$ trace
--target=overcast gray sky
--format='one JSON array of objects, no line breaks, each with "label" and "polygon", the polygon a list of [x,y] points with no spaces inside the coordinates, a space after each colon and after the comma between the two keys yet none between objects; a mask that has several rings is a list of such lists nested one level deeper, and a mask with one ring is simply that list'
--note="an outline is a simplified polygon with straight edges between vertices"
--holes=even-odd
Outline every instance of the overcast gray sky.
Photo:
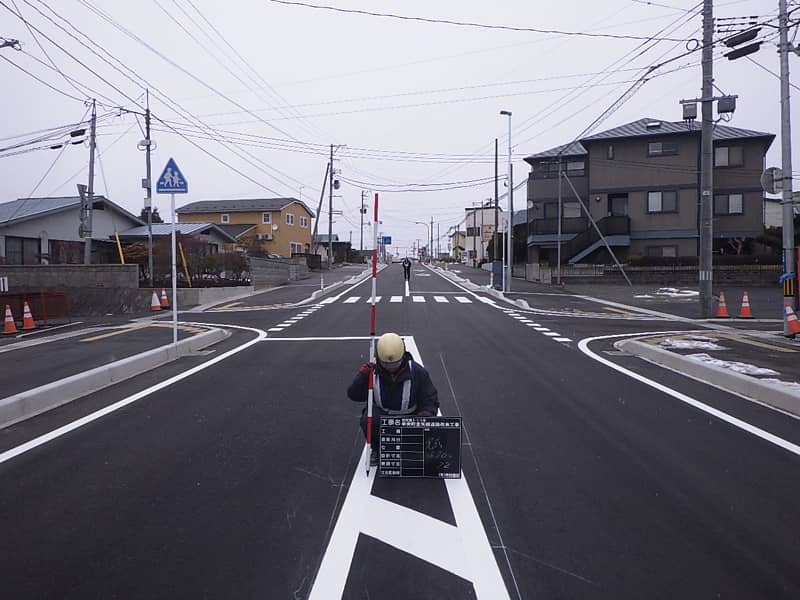
[{"label": "overcast gray sky", "polygon": [[[58,130],[52,141],[64,140],[61,127],[88,118],[85,97],[97,97],[99,120],[95,190],[138,215],[143,205],[144,153],[137,150],[144,122],[113,107],[142,111],[145,88],[149,88],[156,150],[153,156],[153,179],[173,156],[190,183],[189,194],[177,197],[177,206],[197,200],[249,197],[300,196],[316,212],[330,144],[346,145],[337,150],[335,166],[343,183],[336,196],[334,233],[359,245],[359,208],[362,190],[380,190],[380,227],[401,253],[428,233],[414,221],[436,221],[441,236],[464,219],[464,208],[493,196],[494,138],[500,138],[500,175],[505,176],[508,121],[498,111],[511,110],[515,183],[522,181],[529,171],[523,157],[573,140],[618,99],[647,68],[693,50],[701,34],[701,2],[625,0],[553,2],[532,1],[310,0],[304,5],[266,0],[143,0],[134,3],[105,0],[0,0],[0,37],[21,40],[23,50],[0,49],[2,82],[0,148],[35,139],[39,130]],[[729,62],[715,49],[715,82],[721,92],[738,95],[738,108],[729,125],[778,134],[768,155],[768,165],[780,166],[779,68],[776,29],[765,26],[761,34],[769,40],[755,56]],[[76,195],[76,184],[87,181],[88,146],[71,144],[63,149],[0,153],[1,202],[29,196]],[[700,50],[668,63],[593,131],[600,131],[644,117],[680,120],[680,99],[700,96]],[[751,16],[776,26],[777,0],[724,0],[715,2],[715,18]],[[495,26],[477,27],[320,9],[314,6]],[[800,97],[793,97],[794,140],[798,140]],[[168,221],[169,196],[155,196],[155,205]],[[595,34],[591,36],[536,32],[529,29]],[[524,188],[515,195],[515,208],[524,207]],[[319,229],[327,233],[327,197]],[[800,59],[791,55],[791,70],[800,74]]]}]

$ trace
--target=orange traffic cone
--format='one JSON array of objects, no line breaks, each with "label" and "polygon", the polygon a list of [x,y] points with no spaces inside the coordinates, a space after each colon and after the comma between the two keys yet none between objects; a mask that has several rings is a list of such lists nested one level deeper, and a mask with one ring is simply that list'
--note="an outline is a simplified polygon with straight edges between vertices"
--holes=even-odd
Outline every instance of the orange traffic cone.
[{"label": "orange traffic cone", "polygon": [[743,294],[739,318],[746,319],[752,319],[753,317],[750,307],[748,292],[744,290]]},{"label": "orange traffic cone", "polygon": [[24,301],[23,308],[23,323],[22,330],[32,330],[36,328],[36,326],[29,306],[27,302],[28,301]]},{"label": "orange traffic cone", "polygon": [[785,305],[785,315],[787,327],[789,334],[789,336],[793,337],[800,332],[800,322],[797,316],[791,307],[791,305],[787,302]]},{"label": "orange traffic cone", "polygon": [[159,299],[157,294],[154,290],[153,292],[151,302],[151,310],[154,311],[160,311],[161,307]]},{"label": "orange traffic cone", "polygon": [[169,301],[166,292],[164,288],[162,288],[161,293],[160,304],[161,308],[165,309],[169,308]]},{"label": "orange traffic cone", "polygon": [[731,318],[727,310],[724,292],[721,291],[719,295],[719,302],[718,307],[716,313],[716,318]]},{"label": "orange traffic cone", "polygon": [[4,334],[12,334],[17,333],[17,329],[15,323],[10,306],[11,305],[6,304],[5,309]]}]

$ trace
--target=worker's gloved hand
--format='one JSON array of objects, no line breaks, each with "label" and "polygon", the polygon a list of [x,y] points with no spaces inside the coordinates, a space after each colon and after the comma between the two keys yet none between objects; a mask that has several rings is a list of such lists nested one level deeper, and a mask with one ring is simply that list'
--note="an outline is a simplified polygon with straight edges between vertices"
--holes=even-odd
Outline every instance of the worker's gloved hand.
[{"label": "worker's gloved hand", "polygon": [[364,374],[368,374],[370,370],[371,363],[363,363],[359,370],[360,372]]}]

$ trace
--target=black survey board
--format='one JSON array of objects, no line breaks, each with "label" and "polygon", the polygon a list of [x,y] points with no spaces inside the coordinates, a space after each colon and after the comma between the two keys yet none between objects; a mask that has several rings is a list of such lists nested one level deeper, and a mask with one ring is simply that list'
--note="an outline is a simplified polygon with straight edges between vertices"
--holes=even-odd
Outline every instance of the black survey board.
[{"label": "black survey board", "polygon": [[401,477],[451,478],[456,479],[461,477],[461,443],[462,417],[424,417],[412,416],[380,416],[380,429],[379,477]]}]

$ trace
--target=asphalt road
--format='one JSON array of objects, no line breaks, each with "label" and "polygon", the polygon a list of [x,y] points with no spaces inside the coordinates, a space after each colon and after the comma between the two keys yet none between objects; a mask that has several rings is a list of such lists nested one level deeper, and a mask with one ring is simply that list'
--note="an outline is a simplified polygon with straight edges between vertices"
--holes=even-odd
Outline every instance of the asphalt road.
[{"label": "asphalt road", "polygon": [[[442,414],[463,416],[462,480],[387,480],[364,475],[358,405],[345,398],[346,386],[368,354],[370,281],[338,288],[328,299],[293,308],[216,311],[192,315],[193,320],[227,325],[234,335],[205,356],[188,357],[1,432],[0,513],[3,594],[15,598],[482,598],[800,598],[800,513],[795,507],[800,488],[797,420],[616,351],[613,338],[638,332],[688,330],[697,325],[624,311],[583,298],[539,294],[526,299],[535,311],[519,311],[416,265],[405,297],[400,265],[389,265],[378,277],[377,330],[401,332],[438,387]],[[92,420],[85,418],[104,406],[110,412]]]}]

